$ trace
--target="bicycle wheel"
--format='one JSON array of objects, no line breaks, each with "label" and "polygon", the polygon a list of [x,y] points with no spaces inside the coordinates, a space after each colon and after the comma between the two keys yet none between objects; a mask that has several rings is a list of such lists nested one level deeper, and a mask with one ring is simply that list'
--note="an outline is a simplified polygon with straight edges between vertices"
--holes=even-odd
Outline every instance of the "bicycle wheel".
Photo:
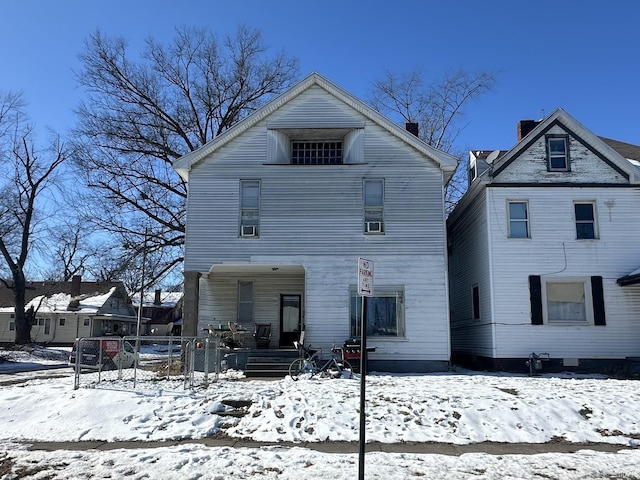
[{"label": "bicycle wheel", "polygon": [[301,373],[304,373],[305,369],[305,359],[296,359],[290,364],[289,369],[289,374],[293,380],[298,380]]},{"label": "bicycle wheel", "polygon": [[341,377],[349,379],[352,378],[353,374],[353,368],[351,364],[346,360],[342,360],[340,363],[342,368],[342,373]]}]

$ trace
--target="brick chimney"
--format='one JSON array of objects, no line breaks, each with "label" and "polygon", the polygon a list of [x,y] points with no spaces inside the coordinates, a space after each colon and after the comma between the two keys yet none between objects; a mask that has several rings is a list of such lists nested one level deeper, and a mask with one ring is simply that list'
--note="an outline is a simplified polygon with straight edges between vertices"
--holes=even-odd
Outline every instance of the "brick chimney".
[{"label": "brick chimney", "polygon": [[159,306],[162,304],[161,299],[161,292],[160,288],[155,290],[154,305]]},{"label": "brick chimney", "polygon": [[82,278],[80,275],[75,275],[72,277],[71,284],[71,295],[74,296],[79,296],[81,292],[81,288]]},{"label": "brick chimney", "polygon": [[520,120],[517,125],[517,141],[520,141],[538,125],[541,121],[529,120]]},{"label": "brick chimney", "polygon": [[407,122],[405,126],[406,130],[417,137],[419,136],[419,124],[414,122]]}]

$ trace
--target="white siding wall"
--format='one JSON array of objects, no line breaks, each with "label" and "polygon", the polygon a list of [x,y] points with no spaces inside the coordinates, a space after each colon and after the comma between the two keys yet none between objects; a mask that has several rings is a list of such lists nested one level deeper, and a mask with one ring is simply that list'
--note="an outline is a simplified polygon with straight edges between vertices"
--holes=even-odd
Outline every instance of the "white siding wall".
[{"label": "white siding wall", "polygon": [[[87,336],[91,335],[90,326],[84,327],[83,322],[84,318],[89,318],[74,312],[62,312],[37,315],[37,318],[50,319],[50,332],[45,334],[45,325],[32,325],[31,335],[33,342],[52,342],[58,344],[72,344],[77,337]],[[15,340],[15,330],[9,330],[9,324],[15,320],[11,317],[11,313],[0,312],[0,343],[13,343]],[[65,318],[65,325],[59,325],[60,318]]]},{"label": "white siding wall", "polygon": [[[483,191],[467,207],[464,214],[456,222],[449,226],[450,243],[449,270],[452,346],[453,353],[485,356],[490,357],[493,353],[493,330],[491,300],[490,266],[486,204]],[[480,320],[472,319],[472,287],[477,284],[479,288],[480,302]]]},{"label": "white siding wall", "polygon": [[[489,218],[493,234],[491,255],[493,259],[497,358],[525,357],[532,352],[546,352],[557,358],[623,358],[627,356],[640,356],[640,298],[638,287],[619,287],[615,280],[640,266],[640,249],[635,247],[640,237],[640,223],[637,216],[640,194],[639,190],[628,188],[489,188]],[[528,275],[547,275],[552,277],[591,276],[598,275],[603,277],[607,326],[571,326],[531,325]],[[595,200],[600,239],[595,240],[576,240],[573,204],[574,200]],[[531,239],[508,239],[506,203],[510,199],[528,199],[531,222]]]},{"label": "white siding wall", "polygon": [[[194,167],[190,175],[187,220],[185,270],[207,272],[214,263],[262,263],[279,262],[303,265],[306,271],[306,326],[312,343],[342,342],[348,335],[348,287],[356,283],[356,260],[359,255],[376,261],[376,283],[405,286],[407,340],[386,343],[376,354],[384,358],[449,359],[449,342],[445,258],[442,173],[438,166],[401,141],[317,87],[305,93],[256,126]],[[293,128],[312,128],[360,125],[364,157],[362,163],[333,166],[303,166],[274,164],[267,158],[268,128]],[[238,238],[239,179],[257,179],[261,180],[260,238]],[[385,182],[385,235],[363,235],[363,178],[383,178]],[[200,315],[214,315],[221,308],[225,316],[231,315],[230,306],[216,305],[211,295],[216,287],[203,283]],[[235,295],[235,284],[225,287]]]}]

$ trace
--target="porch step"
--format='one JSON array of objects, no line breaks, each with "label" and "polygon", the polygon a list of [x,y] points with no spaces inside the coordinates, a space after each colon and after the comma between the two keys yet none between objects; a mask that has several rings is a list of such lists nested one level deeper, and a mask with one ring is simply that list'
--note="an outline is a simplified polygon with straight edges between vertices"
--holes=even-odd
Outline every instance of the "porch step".
[{"label": "porch step", "polygon": [[298,352],[294,349],[279,349],[277,350],[258,350],[252,351],[247,361],[244,373],[246,377],[251,378],[268,377],[275,378],[279,377],[284,378],[288,373],[289,366],[294,359],[298,358]]}]

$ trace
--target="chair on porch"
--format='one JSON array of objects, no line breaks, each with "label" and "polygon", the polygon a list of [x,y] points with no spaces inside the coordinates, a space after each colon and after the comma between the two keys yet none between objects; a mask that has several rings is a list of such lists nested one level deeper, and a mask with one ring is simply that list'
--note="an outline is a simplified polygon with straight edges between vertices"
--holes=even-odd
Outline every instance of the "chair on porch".
[{"label": "chair on porch", "polygon": [[250,332],[248,331],[237,324],[237,322],[229,322],[228,325],[230,333],[231,338],[236,345],[243,346]]},{"label": "chair on porch", "polygon": [[268,348],[270,343],[271,335],[271,323],[256,323],[255,326],[254,336],[256,343],[256,348]]}]

